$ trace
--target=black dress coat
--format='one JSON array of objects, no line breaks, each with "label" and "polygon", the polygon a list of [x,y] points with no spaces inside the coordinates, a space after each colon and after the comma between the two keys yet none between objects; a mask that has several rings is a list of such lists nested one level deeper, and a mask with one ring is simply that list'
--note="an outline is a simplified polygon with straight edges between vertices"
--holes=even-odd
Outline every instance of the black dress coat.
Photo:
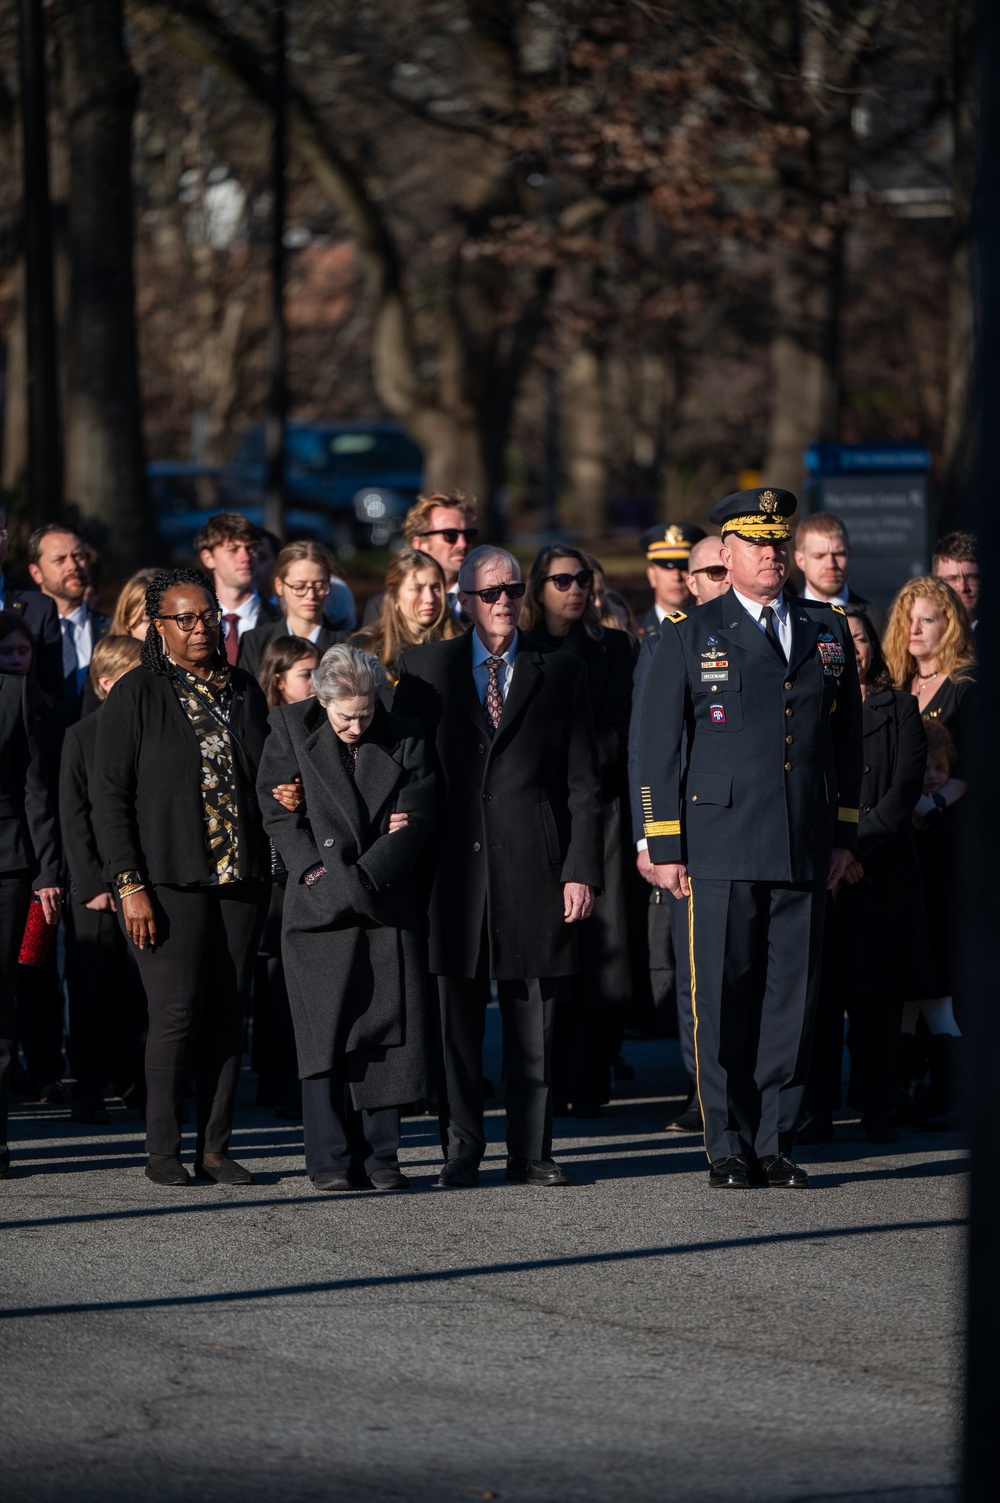
[{"label": "black dress coat", "polygon": [[95,759],[100,706],[98,710],[68,727],[63,741],[59,779],[59,819],[63,845],[70,876],[72,901],[85,904],[108,890],[94,829],[91,784]]},{"label": "black dress coat", "polygon": [[44,692],[54,698],[62,698],[64,683],[62,663],[62,637],[58,613],[54,599],[36,588],[19,588],[5,582],[4,597],[4,609],[20,616],[31,632],[35,643],[35,675]]},{"label": "black dress coat", "polygon": [[[285,616],[278,619],[259,619],[256,626],[242,635],[239,642],[238,666],[257,679],[265,650],[275,639],[291,636]],[[332,646],[349,640],[350,632],[335,630],[324,623],[320,628],[320,632],[315,645],[321,656]]]},{"label": "black dress coat", "polygon": [[[198,739],[169,679],[140,666],[123,675],[112,688],[99,715],[93,785],[94,812],[98,846],[105,857],[104,876],[110,882],[122,871],[136,870],[152,884],[191,885],[209,882],[211,875],[201,796],[202,766]],[[234,691],[229,723],[234,756],[238,820],[238,870],[240,880],[271,878],[270,845],[264,832],[256,792],[257,771],[268,730],[266,698],[255,680],[238,668],[231,670]]]},{"label": "black dress coat", "polygon": [[37,736],[29,682],[24,675],[0,674],[0,874],[30,873],[34,889],[58,885],[60,881],[58,844],[51,797],[45,779],[42,755]]},{"label": "black dress coat", "polygon": [[584,662],[589,698],[597,738],[603,833],[604,885],[591,917],[580,925],[579,941],[585,986],[601,1009],[620,1011],[628,1005],[633,988],[630,962],[632,936],[628,918],[628,904],[635,874],[628,815],[627,752],[635,655],[633,641],[625,631],[605,628],[600,638],[589,637],[581,625],[576,625],[563,637],[555,638],[537,630],[533,635],[553,649],[563,651]]},{"label": "black dress coat", "polygon": [[[316,1075],[340,1064],[350,1084],[354,1107],[371,1110],[401,1105],[428,1095],[426,965],[424,918],[413,873],[432,830],[435,814],[434,775],[418,723],[376,708],[375,718],[360,744],[354,782],[344,768],[339,742],[318,700],[275,708],[257,785],[267,830],[288,869],[283,911],[282,954],[296,1038],[300,1076]],[[291,814],[273,799],[271,787],[301,776],[306,798],[305,812]],[[409,813],[409,826],[390,835],[386,832],[391,811]],[[302,876],[322,862],[327,872],[313,887],[305,885]]]},{"label": "black dress coat", "polygon": [[433,852],[434,870],[430,901],[430,970],[437,975],[515,979],[567,976],[578,972],[576,925],[564,922],[563,885],[569,881],[603,889],[603,839],[597,745],[583,664],[566,653],[553,651],[520,632],[512,677],[499,726],[491,740],[473,676],[471,631],[457,639],[416,647],[404,654],[393,708],[422,721],[438,773],[439,829]]}]

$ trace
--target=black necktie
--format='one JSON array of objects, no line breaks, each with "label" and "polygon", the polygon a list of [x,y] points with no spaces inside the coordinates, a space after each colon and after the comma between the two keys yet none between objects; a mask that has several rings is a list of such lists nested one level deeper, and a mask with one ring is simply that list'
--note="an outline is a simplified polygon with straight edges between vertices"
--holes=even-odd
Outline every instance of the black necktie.
[{"label": "black necktie", "polygon": [[781,644],[774,621],[775,613],[774,608],[768,605],[762,607],[760,619],[764,621],[765,627],[765,635],[783,663],[788,661]]}]

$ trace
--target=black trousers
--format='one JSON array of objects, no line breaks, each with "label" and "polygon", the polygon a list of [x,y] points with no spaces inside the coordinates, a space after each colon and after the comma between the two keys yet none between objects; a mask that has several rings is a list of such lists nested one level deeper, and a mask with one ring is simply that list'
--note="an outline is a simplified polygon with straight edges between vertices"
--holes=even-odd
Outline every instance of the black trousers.
[{"label": "black trousers", "polygon": [[711,1161],[733,1155],[762,1157],[791,1151],[807,1078],[821,955],[825,893],[824,884],[796,885],[693,879],[688,907],[693,951],[692,986],[698,1089],[705,1126],[705,1147]]},{"label": "black trousers", "polygon": [[66,1062],[63,1050],[65,1023],[65,1000],[58,962],[58,945],[56,936],[41,966],[20,968],[16,983],[17,1000],[16,1035],[24,1056],[27,1071],[38,1088],[60,1080],[66,1072]]},{"label": "black trousers", "polygon": [[302,1079],[303,1120],[306,1166],[310,1179],[323,1170],[343,1170],[357,1174],[369,1174],[378,1168],[397,1167],[400,1136],[400,1113],[398,1108],[359,1111],[351,1102],[349,1085],[345,1082],[341,1070],[335,1069]]},{"label": "black trousers", "polygon": [[74,1081],[73,1098],[80,1101],[101,1098],[112,1079],[119,1094],[129,1092],[130,1101],[136,1088],[140,1102],[145,1093],[143,1081],[143,1038],[146,1026],[146,1005],[137,967],[130,950],[134,949],[123,932],[115,913],[91,910],[81,903],[72,903],[66,906],[66,974],[69,1005],[69,1057]]},{"label": "black trousers", "polygon": [[7,1134],[11,1070],[14,1052],[14,1035],[16,1002],[17,960],[30,900],[30,880],[27,872],[0,875],[0,1162],[8,1163]]},{"label": "black trousers", "polygon": [[[507,1120],[506,1139],[510,1155],[537,1161],[550,1158],[552,1141],[552,1097],[550,1064],[557,984],[551,977],[497,981],[503,1040],[503,1094]],[[483,1080],[483,1050],[486,1009],[491,995],[489,978],[474,979],[438,976],[438,987],[443,1075],[438,1088],[442,1141],[447,1158],[469,1157],[479,1161],[485,1152]]]},{"label": "black trousers", "polygon": [[180,1153],[182,1096],[187,1071],[193,1071],[196,1084],[196,1158],[206,1152],[224,1154],[229,1144],[242,1052],[244,1023],[257,948],[267,906],[268,882],[242,882],[213,887],[188,888],[160,886],[152,891],[157,924],[157,945],[152,949],[134,949],[148,1006],[149,1026],[146,1049],[147,1153],[176,1155]]}]

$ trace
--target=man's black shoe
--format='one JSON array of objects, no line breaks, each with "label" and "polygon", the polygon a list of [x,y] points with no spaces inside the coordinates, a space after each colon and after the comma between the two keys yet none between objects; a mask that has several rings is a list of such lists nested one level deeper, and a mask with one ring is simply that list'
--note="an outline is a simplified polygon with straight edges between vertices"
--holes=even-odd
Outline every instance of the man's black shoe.
[{"label": "man's black shoe", "polygon": [[371,1187],[376,1190],[384,1192],[396,1192],[405,1191],[410,1188],[410,1183],[406,1176],[396,1167],[384,1167],[371,1172],[369,1179]]},{"label": "man's black shoe", "polygon": [[472,1188],[479,1184],[479,1166],[477,1161],[470,1157],[459,1157],[446,1161],[436,1182],[437,1186],[449,1188]]},{"label": "man's black shoe", "polygon": [[505,1173],[506,1181],[544,1187],[557,1187],[569,1185],[571,1181],[569,1175],[552,1160],[533,1161],[514,1157],[508,1157]]},{"label": "man's black shoe", "polygon": [[665,1131],[684,1133],[701,1133],[703,1129],[703,1122],[700,1106],[696,1097],[677,1118],[666,1124]]},{"label": "man's black shoe", "polygon": [[190,1184],[190,1176],[177,1157],[170,1155],[150,1155],[144,1171],[147,1178],[158,1185],[186,1186]]},{"label": "man's black shoe", "polygon": [[773,1188],[808,1188],[809,1181],[807,1172],[793,1163],[787,1156],[778,1154],[760,1158],[760,1168],[769,1186]]},{"label": "man's black shoe", "polygon": [[254,1183],[252,1174],[244,1166],[224,1155],[218,1164],[212,1164],[202,1159],[196,1160],[194,1166],[195,1174],[198,1178],[207,1179],[224,1186],[247,1186]]},{"label": "man's black shoe", "polygon": [[352,1190],[353,1186],[348,1172],[343,1170],[322,1170],[317,1172],[312,1181],[315,1188],[320,1191],[333,1192],[344,1192]]},{"label": "man's black shoe", "polygon": [[709,1185],[713,1188],[750,1188],[749,1168],[746,1160],[737,1156],[729,1156],[711,1163],[709,1173]]}]

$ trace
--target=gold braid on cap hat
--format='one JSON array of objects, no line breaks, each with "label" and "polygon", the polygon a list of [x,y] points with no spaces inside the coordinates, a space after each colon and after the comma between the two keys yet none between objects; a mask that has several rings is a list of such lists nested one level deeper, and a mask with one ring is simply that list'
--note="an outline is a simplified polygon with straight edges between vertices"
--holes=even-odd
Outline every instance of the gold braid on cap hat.
[{"label": "gold braid on cap hat", "polygon": [[791,537],[791,530],[785,519],[766,516],[756,513],[728,519],[721,524],[722,536],[732,533],[751,541],[788,541]]}]

